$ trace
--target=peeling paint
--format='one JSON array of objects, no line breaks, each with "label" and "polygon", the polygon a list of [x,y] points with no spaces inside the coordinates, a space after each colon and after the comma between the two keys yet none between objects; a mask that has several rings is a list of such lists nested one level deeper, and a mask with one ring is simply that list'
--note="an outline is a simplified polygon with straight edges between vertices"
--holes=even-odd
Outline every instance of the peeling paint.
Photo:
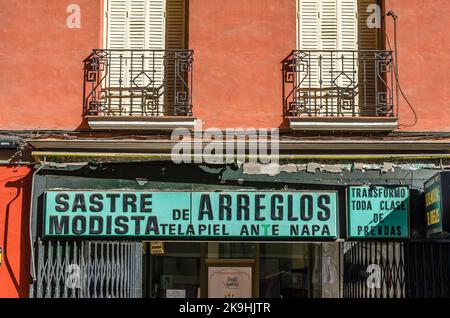
[{"label": "peeling paint", "polygon": [[326,165],[321,167],[321,171],[332,173],[341,173],[345,170],[351,170],[345,165]]},{"label": "peeling paint", "polygon": [[364,163],[360,162],[340,164],[329,164],[313,162],[305,164],[296,164],[290,163],[281,165],[274,163],[269,164],[249,163],[242,164],[244,174],[251,175],[264,175],[275,176],[283,172],[286,173],[293,173],[305,171],[313,174],[319,172],[323,172],[333,174],[342,174],[343,172],[360,171],[378,171],[382,173],[393,173],[400,170],[407,171],[415,171],[425,169],[430,169],[434,170],[439,169],[445,169],[441,165],[430,163],[397,164],[392,162],[375,163]]},{"label": "peeling paint", "polygon": [[280,172],[293,173],[298,172],[298,169],[296,164],[288,164],[284,165],[281,165],[280,168]]},{"label": "peeling paint", "polygon": [[280,165],[275,163],[269,163],[271,164],[262,165],[260,166],[260,170],[262,174],[266,174],[270,176],[274,176],[279,174],[281,172],[280,169]]},{"label": "peeling paint", "polygon": [[383,173],[392,172],[394,172],[394,164],[389,162],[384,162],[381,170]]},{"label": "peeling paint", "polygon": [[136,183],[137,181],[138,185],[142,186],[148,183],[148,179],[144,178],[136,178]]},{"label": "peeling paint", "polygon": [[415,163],[413,164],[394,164],[394,168],[398,168],[402,170],[413,171],[415,171],[425,169],[444,169],[444,167],[439,166],[441,165],[433,164]]},{"label": "peeling paint", "polygon": [[312,162],[307,165],[307,167],[306,171],[309,173],[315,173],[321,166],[320,164]]}]

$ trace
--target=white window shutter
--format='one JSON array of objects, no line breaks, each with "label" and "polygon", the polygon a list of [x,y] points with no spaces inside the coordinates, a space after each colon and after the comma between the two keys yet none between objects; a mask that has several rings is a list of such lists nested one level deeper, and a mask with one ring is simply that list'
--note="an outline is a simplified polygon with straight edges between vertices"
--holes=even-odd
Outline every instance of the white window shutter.
[{"label": "white window shutter", "polygon": [[[338,11],[338,49],[342,51],[337,58],[343,58],[335,67],[336,71],[335,76],[339,76],[338,80],[336,80],[336,84],[342,89],[343,89],[342,94],[348,97],[342,99],[341,103],[347,103],[346,107],[342,107],[341,111],[343,115],[351,116],[355,113],[359,113],[357,106],[359,103],[359,98],[357,94],[358,86],[358,62],[357,45],[358,29],[357,0],[339,0],[337,9]],[[341,72],[347,76],[339,75]]]},{"label": "white window shutter", "polygon": [[339,0],[338,3],[338,47],[341,50],[357,50],[358,25],[357,4],[357,0]]},{"label": "white window shutter", "polygon": [[[361,107],[360,112],[362,116],[373,116],[376,112],[376,76],[375,63],[373,54],[366,54],[366,57],[373,61],[368,61],[364,63],[364,53],[360,53],[360,67],[361,69],[359,73],[359,97],[366,105],[366,107]],[[358,42],[357,46],[359,50],[373,50],[378,47],[377,43],[378,41],[377,37],[378,31],[376,28],[369,28],[367,22],[368,18],[373,13],[367,11],[369,6],[372,5],[377,4],[377,0],[358,0],[358,13],[359,17],[358,30]]]},{"label": "white window shutter", "polygon": [[337,0],[320,0],[320,39],[321,47],[320,49],[325,51],[322,56],[324,57],[321,62],[322,68],[322,84],[324,88],[330,88],[334,86],[334,82],[333,81],[335,76],[332,72],[336,65],[336,61],[331,59],[330,56],[331,52],[338,49],[338,33],[337,4]]},{"label": "white window shutter", "polygon": [[146,28],[148,42],[146,44],[148,49],[159,50],[165,49],[165,14],[166,0],[147,0],[147,30]]},{"label": "white window shutter", "polygon": [[316,50],[320,49],[320,45],[319,41],[320,37],[319,32],[319,1],[315,0],[299,0],[299,8],[298,21],[299,31],[298,38],[299,50]]},{"label": "white window shutter", "polygon": [[127,32],[126,28],[127,20],[127,0],[108,0],[107,11],[107,40],[106,47],[109,49],[122,49],[126,47],[127,43],[126,44]]},{"label": "white window shutter", "polygon": [[127,25],[128,33],[128,44],[127,48],[132,49],[137,49],[137,50],[146,48],[146,29],[147,25],[146,8],[146,0],[128,0],[128,21]]},{"label": "white window shutter", "polygon": [[338,42],[337,9],[337,0],[320,0],[320,36],[321,50],[336,50]]},{"label": "white window shutter", "polygon": [[[138,50],[146,49],[146,35],[145,33],[147,20],[146,17],[146,0],[128,0],[127,38],[127,49]],[[127,66],[130,78],[130,87],[141,87],[147,84],[148,79],[144,74],[146,69],[142,59],[144,52],[137,51],[135,52],[127,52],[127,56],[131,64]],[[133,100],[133,104],[139,104],[139,100],[137,98]]]},{"label": "white window shutter", "polygon": [[166,0],[107,0],[108,25],[107,26],[107,49],[140,49],[165,50],[165,6]]},{"label": "white window shutter", "polygon": [[[123,102],[122,109],[119,109],[119,100],[117,96],[109,99],[110,107],[113,111],[118,111],[123,115],[135,113],[142,109],[151,114],[162,114],[161,110],[164,99],[163,93],[164,67],[165,31],[165,0],[107,0],[107,29],[106,48],[111,49],[144,50],[161,50],[155,53],[138,51],[112,52],[113,62],[110,67],[110,81],[104,85],[110,88],[109,95],[119,94],[117,88],[125,89],[121,94]],[[158,104],[148,105],[142,105],[142,93],[131,91],[137,87],[147,87],[160,88],[161,94]],[[142,65],[142,55],[146,57]],[[122,83],[118,82],[121,73]],[[120,56],[122,56],[122,65],[120,65]],[[133,106],[124,106],[129,104]]]},{"label": "white window shutter", "polygon": [[[358,0],[299,0],[298,9],[299,7],[298,22],[299,31],[298,36],[298,46],[300,50],[356,50],[357,38],[357,4]],[[362,0],[365,1],[374,1],[372,0]]]},{"label": "white window shutter", "polygon": [[[156,50],[165,50],[165,20],[166,0],[147,0],[146,17],[146,40],[147,38],[146,47],[147,49]],[[154,65],[152,60],[147,61],[154,66],[154,79],[153,77],[155,87],[159,87],[163,85],[164,77],[164,52],[160,51],[155,53],[155,58]],[[161,99],[161,103],[163,103],[163,99]]]},{"label": "white window shutter", "polygon": [[[106,48],[111,49],[122,49],[127,47],[127,1],[121,0],[108,0],[107,11],[107,29]],[[119,87],[119,82],[121,71],[121,64],[116,62],[119,60],[119,53],[113,53],[112,59],[116,61],[109,66],[110,82],[105,85],[109,87]],[[126,74],[125,69],[125,60],[123,60],[122,71],[122,79],[124,74]]]},{"label": "white window shutter", "polygon": [[[357,50],[358,27],[357,20],[357,0],[299,0],[298,5],[298,48],[301,50],[310,50],[329,51],[326,52],[311,54],[311,68],[310,73],[313,80],[309,82],[304,80],[301,87],[306,88],[311,88],[309,95],[309,103],[310,110],[317,112],[317,108],[323,109],[327,107],[329,111],[336,111],[337,99],[329,97],[323,97],[329,94],[329,89],[336,89],[336,86],[344,87],[352,83],[353,75],[356,83],[358,78],[357,74],[352,74],[354,68],[353,53],[345,53],[346,62],[338,61],[345,54],[335,52],[341,50]],[[350,73],[351,80],[339,75],[341,71]],[[317,113],[320,115],[321,109]]]},{"label": "white window shutter", "polygon": [[[320,42],[320,26],[319,22],[320,10],[320,2],[316,0],[299,0],[298,5],[298,50],[313,51],[321,49]],[[306,76],[306,68],[305,73],[301,74],[297,81],[302,82],[301,87],[318,87],[319,83],[318,70],[318,53],[312,53],[308,58],[307,62],[310,68],[308,73]]]}]

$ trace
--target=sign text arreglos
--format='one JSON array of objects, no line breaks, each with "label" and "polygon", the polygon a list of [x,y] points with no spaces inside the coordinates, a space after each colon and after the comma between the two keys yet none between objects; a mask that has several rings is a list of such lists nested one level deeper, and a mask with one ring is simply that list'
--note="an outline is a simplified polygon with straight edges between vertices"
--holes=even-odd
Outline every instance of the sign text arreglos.
[{"label": "sign text arreglos", "polygon": [[284,192],[150,192],[125,191],[46,191],[44,235],[49,236],[126,237],[190,239],[195,238],[236,238],[240,239],[251,238],[314,238],[333,239],[338,237],[338,202],[337,193],[332,191]]}]

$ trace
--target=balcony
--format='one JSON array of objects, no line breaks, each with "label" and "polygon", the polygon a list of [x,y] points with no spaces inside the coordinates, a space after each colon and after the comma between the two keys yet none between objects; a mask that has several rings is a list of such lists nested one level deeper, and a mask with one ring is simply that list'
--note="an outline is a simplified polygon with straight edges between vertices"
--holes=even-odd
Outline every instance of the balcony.
[{"label": "balcony", "polygon": [[94,130],[171,130],[177,128],[194,128],[195,119],[192,115],[192,85],[193,51],[189,50],[125,50],[95,49],[84,62],[84,98],[83,113],[89,126]]},{"label": "balcony", "polygon": [[368,131],[385,132],[395,130],[398,124],[394,106],[394,94],[393,90],[395,82],[394,73],[393,55],[391,51],[315,51],[295,50],[282,62],[283,68],[283,94],[284,112],[289,121],[291,129],[303,131]]}]

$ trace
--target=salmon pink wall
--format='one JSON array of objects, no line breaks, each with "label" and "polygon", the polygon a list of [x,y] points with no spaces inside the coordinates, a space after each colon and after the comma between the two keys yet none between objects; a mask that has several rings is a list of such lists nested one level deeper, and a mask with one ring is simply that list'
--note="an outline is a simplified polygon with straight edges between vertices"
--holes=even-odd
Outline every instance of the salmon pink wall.
[{"label": "salmon pink wall", "polygon": [[[406,96],[411,103],[417,114],[417,123],[413,126],[415,121],[413,113],[405,101],[401,98],[400,109],[400,129],[418,131],[450,131],[450,9],[450,1],[446,0],[386,0],[386,11],[393,10],[398,16],[398,33],[399,77],[401,86]],[[387,18],[387,28],[391,44],[393,47],[393,35],[392,20]]]},{"label": "salmon pink wall", "polygon": [[3,261],[0,267],[0,298],[28,297],[28,292],[30,280],[29,267],[30,254],[29,237],[29,212],[31,181],[32,174],[29,167],[12,167],[0,166],[0,246],[3,250]]},{"label": "salmon pink wall", "polygon": [[296,7],[295,0],[190,0],[189,45],[195,54],[193,99],[195,116],[204,121],[204,128],[213,127],[221,128],[234,127],[243,127],[266,128],[278,127],[283,123],[282,108],[281,62],[295,47],[296,17]]},{"label": "salmon pink wall", "polygon": [[[195,52],[193,92],[194,115],[205,122],[204,127],[283,127],[281,85],[281,61],[295,47],[296,17],[296,0],[190,0],[189,45]],[[101,46],[102,38],[102,0],[0,0],[0,130],[45,129],[74,130],[81,125],[83,72],[82,61],[93,48]],[[417,113],[419,121],[413,126],[412,112],[403,100],[400,105],[400,122],[402,130],[426,131],[450,131],[449,109],[450,79],[448,72],[450,68],[450,0],[386,0],[386,10],[395,10],[398,15],[399,74],[402,87]],[[69,14],[66,9],[72,2],[81,6],[81,29],[68,29],[65,24]],[[393,42],[391,22],[388,18],[388,32]]]},{"label": "salmon pink wall", "polygon": [[[92,49],[98,47],[101,42],[101,0],[0,0],[0,129],[16,130],[27,129],[51,129],[74,130],[80,125],[82,118],[83,59],[87,57]],[[66,11],[69,4],[78,4],[81,9],[81,29],[69,29],[65,23],[70,14]]]}]

